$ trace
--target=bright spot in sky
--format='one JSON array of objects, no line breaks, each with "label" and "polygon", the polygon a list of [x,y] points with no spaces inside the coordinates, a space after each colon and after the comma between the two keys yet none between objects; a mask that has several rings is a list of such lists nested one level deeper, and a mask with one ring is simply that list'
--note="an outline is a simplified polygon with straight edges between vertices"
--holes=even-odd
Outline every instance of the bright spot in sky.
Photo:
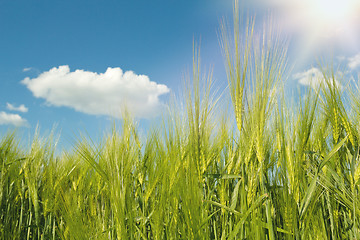
[{"label": "bright spot in sky", "polygon": [[353,0],[340,0],[342,1],[336,0],[316,0],[311,3],[314,5],[313,9],[318,12],[320,13],[320,15],[324,17],[324,20],[328,20],[332,21],[343,18],[347,18],[352,11],[354,10],[354,6],[357,2]]},{"label": "bright spot in sky", "polygon": [[314,0],[310,1],[304,1],[305,7],[305,14],[309,14],[310,19],[313,24],[318,25],[317,29],[321,31],[321,26],[324,31],[330,33],[330,31],[337,31],[346,28],[347,26],[355,24],[354,20],[355,21],[359,12],[359,0]]},{"label": "bright spot in sky", "polygon": [[344,48],[349,50],[358,47],[358,43],[360,39],[360,0],[259,0],[263,4],[270,4],[274,9],[279,11],[280,20],[280,24],[284,26],[285,30],[295,35],[298,39],[302,39],[301,48],[302,55],[307,55],[315,50],[337,46]]}]

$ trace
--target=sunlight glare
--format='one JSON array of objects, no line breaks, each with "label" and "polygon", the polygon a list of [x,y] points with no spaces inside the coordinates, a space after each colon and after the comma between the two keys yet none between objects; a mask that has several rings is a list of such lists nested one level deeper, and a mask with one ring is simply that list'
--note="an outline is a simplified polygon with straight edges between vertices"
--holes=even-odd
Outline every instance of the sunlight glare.
[{"label": "sunlight glare", "polygon": [[360,0],[259,0],[265,3],[269,3],[279,11],[279,23],[283,26],[285,30],[298,39],[302,39],[301,53],[305,55],[309,54],[316,50],[318,50],[332,46],[339,46],[347,48],[356,47],[360,38]]},{"label": "sunlight glare", "polygon": [[341,28],[345,27],[345,25],[350,24],[358,12],[357,13],[358,1],[354,0],[313,0],[311,1],[303,1],[307,5],[304,10],[309,14],[309,16],[314,23],[318,23],[321,26],[327,28],[327,29],[331,27],[332,29]]},{"label": "sunlight glare", "polygon": [[314,6],[315,11],[319,12],[319,13],[323,18],[324,16],[324,20],[340,20],[340,18],[346,18],[350,14],[353,9],[355,2],[354,0],[341,0],[343,1],[335,0],[316,0],[309,4],[313,4]]}]

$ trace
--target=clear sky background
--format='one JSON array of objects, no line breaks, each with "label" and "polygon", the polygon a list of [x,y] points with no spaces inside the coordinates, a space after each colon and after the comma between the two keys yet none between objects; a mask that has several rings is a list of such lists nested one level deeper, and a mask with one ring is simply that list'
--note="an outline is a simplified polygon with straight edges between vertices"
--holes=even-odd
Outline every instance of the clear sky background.
[{"label": "clear sky background", "polygon": [[[116,0],[0,0],[0,134],[16,128],[25,135],[34,133],[37,124],[45,132],[56,126],[62,137],[62,141],[71,142],[81,132],[86,132],[94,139],[102,135],[104,130],[110,127],[113,119],[121,116],[122,105],[126,104],[144,129],[163,111],[170,95],[181,92],[184,74],[192,66],[193,42],[201,40],[201,55],[203,68],[208,69],[212,66],[217,87],[222,91],[226,87],[227,81],[218,36],[221,17],[227,17],[231,22],[233,0]],[[270,12],[282,27],[284,35],[289,39],[289,53],[288,62],[291,69],[287,86],[295,89],[321,81],[316,59],[322,57],[329,62],[333,61],[336,68],[340,66],[338,73],[350,76],[357,76],[360,64],[360,0],[244,0],[239,2],[244,11],[256,14],[259,25],[263,22],[263,17]]]}]

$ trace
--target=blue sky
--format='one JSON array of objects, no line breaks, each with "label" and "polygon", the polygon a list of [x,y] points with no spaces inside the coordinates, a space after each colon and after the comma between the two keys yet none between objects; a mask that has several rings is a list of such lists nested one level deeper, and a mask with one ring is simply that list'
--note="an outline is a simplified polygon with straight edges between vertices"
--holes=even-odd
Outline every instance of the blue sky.
[{"label": "blue sky", "polygon": [[[38,124],[43,131],[48,131],[55,125],[65,141],[70,142],[81,132],[86,132],[93,138],[101,136],[104,130],[109,128],[113,118],[121,116],[121,105],[126,103],[145,129],[161,113],[171,93],[177,94],[181,91],[183,74],[191,67],[192,62],[193,40],[201,40],[201,53],[202,63],[205,68],[213,67],[217,88],[224,89],[227,83],[221,51],[218,40],[219,20],[225,16],[231,21],[233,0],[152,0],[70,0],[0,0],[0,134],[16,127],[22,133],[31,134]],[[289,65],[293,69],[289,76],[289,86],[295,88],[311,84],[309,77],[318,77],[319,71],[315,64],[316,57],[326,56],[327,60],[332,59],[350,72],[356,76],[360,63],[360,18],[359,4],[354,0],[335,1],[313,0],[261,0],[247,1],[240,1],[245,11],[256,13],[258,22],[262,23],[262,17],[270,11],[284,29],[284,34],[289,40]]]}]

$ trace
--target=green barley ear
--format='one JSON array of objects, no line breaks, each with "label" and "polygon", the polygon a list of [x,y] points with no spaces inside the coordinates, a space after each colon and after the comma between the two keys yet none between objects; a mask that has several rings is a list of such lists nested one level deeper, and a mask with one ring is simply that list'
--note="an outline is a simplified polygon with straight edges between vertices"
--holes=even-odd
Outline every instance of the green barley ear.
[{"label": "green barley ear", "polygon": [[234,8],[233,37],[231,34],[227,23],[224,18],[220,27],[221,39],[220,37],[220,43],[225,61],[225,65],[230,92],[231,100],[233,105],[237,126],[240,133],[243,127],[243,121],[246,102],[246,89],[251,61],[254,27],[255,22],[254,18],[250,19],[250,17],[246,23],[245,34],[242,39],[242,32],[240,32],[240,24],[242,23],[240,20],[239,5],[238,0],[235,0]]}]

